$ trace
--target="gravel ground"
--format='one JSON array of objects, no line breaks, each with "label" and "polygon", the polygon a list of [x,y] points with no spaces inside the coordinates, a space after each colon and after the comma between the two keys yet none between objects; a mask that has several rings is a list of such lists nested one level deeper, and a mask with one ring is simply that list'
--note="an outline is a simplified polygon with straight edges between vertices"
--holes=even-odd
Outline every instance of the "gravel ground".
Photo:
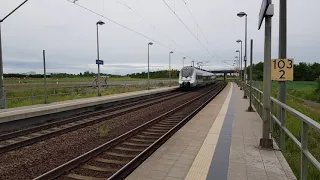
[{"label": "gravel ground", "polygon": [[[112,139],[164,113],[170,110],[200,94],[207,89],[201,89],[201,90],[184,95],[172,100],[171,100],[147,107],[140,110],[136,111],[90,126],[50,139],[22,148],[9,152],[0,155],[1,162],[0,163],[0,179],[4,179],[8,180],[15,179],[32,179],[78,156]],[[105,133],[105,137],[101,135]],[[106,130],[100,130],[105,129],[106,126]]]},{"label": "gravel ground", "polygon": [[[129,145],[120,144],[108,150],[96,157],[96,158],[100,158],[116,160],[124,161],[124,160],[128,161],[132,160],[135,156],[139,154],[141,152],[129,151],[125,151],[114,148],[119,146],[123,147]],[[176,117],[177,116],[181,116],[185,117],[189,114],[194,111],[196,107],[198,107],[203,104],[210,95],[206,95],[205,98],[202,98],[183,108],[182,111],[177,112],[174,114],[166,118],[161,120],[161,122],[173,122],[172,118]],[[79,167],[74,169],[69,173],[99,178],[108,178],[114,174],[114,173],[99,171],[95,171]],[[87,162],[83,165],[93,165],[98,167],[113,168],[119,169],[124,166],[122,165],[117,165],[97,162],[93,160],[91,160]],[[127,158],[109,155],[104,153],[116,153],[128,155],[133,155],[133,157],[127,157]],[[138,143],[135,141],[133,141],[130,139],[123,141],[125,142]],[[131,148],[145,148],[147,147],[139,146],[131,146]],[[151,126],[151,129],[157,127],[159,122]],[[133,138],[137,137],[138,134],[141,134],[141,132],[131,137]],[[148,144],[150,145],[152,143],[146,143],[142,142],[139,144]],[[181,118],[177,118],[180,120],[174,124],[176,124],[181,121]],[[162,134],[163,136],[163,134],[168,131],[165,130]],[[157,135],[158,139],[161,135]],[[64,178],[65,177],[60,178],[59,176],[59,180]]]}]

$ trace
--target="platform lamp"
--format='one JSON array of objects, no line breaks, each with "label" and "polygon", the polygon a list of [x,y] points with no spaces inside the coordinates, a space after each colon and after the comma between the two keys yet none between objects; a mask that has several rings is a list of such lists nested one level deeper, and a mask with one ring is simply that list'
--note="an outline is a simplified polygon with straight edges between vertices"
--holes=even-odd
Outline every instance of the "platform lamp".
[{"label": "platform lamp", "polygon": [[239,63],[237,59],[234,60],[236,64],[237,72],[238,78],[239,76]]},{"label": "platform lamp", "polygon": [[238,50],[234,51],[240,54],[239,55],[238,57],[237,55],[238,59],[237,57],[239,64],[239,80],[240,90],[242,90],[241,82],[242,78],[242,64],[240,59],[241,59],[240,51]]},{"label": "platform lamp", "polygon": [[[241,73],[242,69],[242,60],[243,62],[242,55],[242,49],[243,51],[242,44],[242,40],[238,39],[236,42],[241,44],[240,48],[241,47],[239,54],[239,58],[240,56],[239,60],[239,64],[240,68],[239,68]],[[240,73],[240,82],[242,79],[242,77]]]},{"label": "platform lamp", "polygon": [[[105,24],[103,21],[99,20],[96,24],[97,28],[97,60],[101,60],[99,58],[99,27],[98,29],[99,25],[101,26]],[[100,81],[99,83],[100,79],[100,65],[98,62],[98,96],[101,96],[100,87]]]},{"label": "platform lamp", "polygon": [[170,51],[169,54],[169,85],[171,88],[171,54],[175,53],[172,51]]},{"label": "platform lamp", "polygon": [[3,57],[2,50],[1,29],[1,23],[2,23],[11,15],[26,3],[29,0],[25,0],[13,10],[10,12],[5,16],[1,19],[0,20],[0,78],[0,107],[1,109],[5,109],[6,108],[5,95],[4,86],[3,69]]},{"label": "platform lamp", "polygon": [[[243,82],[244,84],[243,85],[245,86],[247,82],[245,81],[247,81],[246,76],[247,72],[246,74],[247,70],[247,62],[246,64],[247,60],[247,14],[244,12],[240,12],[236,15],[239,17],[240,17],[240,18],[245,16],[245,49],[244,64],[245,65],[244,68],[243,78],[244,82]],[[247,97],[245,89],[244,90],[244,94],[243,98],[246,99]]]},{"label": "platform lamp", "polygon": [[183,57],[183,68],[184,66],[184,61],[186,58],[187,57]]},{"label": "platform lamp", "polygon": [[148,45],[148,89],[150,89],[150,82],[149,69],[149,47],[154,44],[151,42],[149,42]]}]

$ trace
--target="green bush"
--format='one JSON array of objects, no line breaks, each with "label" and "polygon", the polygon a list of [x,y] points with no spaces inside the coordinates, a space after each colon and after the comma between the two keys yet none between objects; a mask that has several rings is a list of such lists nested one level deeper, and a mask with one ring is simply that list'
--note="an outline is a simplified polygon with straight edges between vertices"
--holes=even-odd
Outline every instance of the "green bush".
[{"label": "green bush", "polygon": [[320,76],[317,80],[318,84],[317,88],[314,92],[315,100],[318,102],[320,102]]}]

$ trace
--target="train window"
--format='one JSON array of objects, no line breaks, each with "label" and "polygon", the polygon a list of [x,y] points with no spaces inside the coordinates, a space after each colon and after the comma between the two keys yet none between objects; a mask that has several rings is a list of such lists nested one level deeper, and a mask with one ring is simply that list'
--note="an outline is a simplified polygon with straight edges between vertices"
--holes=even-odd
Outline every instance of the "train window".
[{"label": "train window", "polygon": [[194,69],[190,68],[186,69],[182,69],[181,72],[181,76],[184,77],[191,77],[193,73]]}]

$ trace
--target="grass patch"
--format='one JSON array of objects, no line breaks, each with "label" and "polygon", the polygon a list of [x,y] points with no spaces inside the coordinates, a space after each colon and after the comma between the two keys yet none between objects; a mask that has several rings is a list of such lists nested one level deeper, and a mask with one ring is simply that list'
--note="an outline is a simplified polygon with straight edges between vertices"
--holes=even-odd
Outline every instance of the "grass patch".
[{"label": "grass patch", "polygon": [[[65,82],[74,82],[72,83],[79,82],[93,82],[95,78],[91,77],[74,77],[72,78],[47,78],[47,83],[53,83],[60,82],[58,83]],[[38,83],[44,83],[44,79],[42,78],[28,78],[24,79],[12,78],[5,78],[4,80],[5,84],[15,84]],[[108,81],[145,81],[148,79],[144,78],[135,78],[125,77],[122,77],[118,78],[109,78]],[[165,80],[169,78],[158,78],[160,79],[155,79],[158,80]]]},{"label": "grass patch", "polygon": [[[33,88],[25,89],[17,88],[13,90],[6,90],[6,102],[7,108],[19,107],[24,106],[39,104],[44,104],[45,100],[45,93],[44,89],[37,88]],[[47,97],[48,103],[50,103],[68,100],[87,98],[93,97],[97,97],[97,88],[79,87],[57,87],[53,88],[47,88]],[[146,84],[134,84],[132,85],[110,86],[105,87],[101,87],[100,91],[103,96],[122,93],[138,91],[145,90],[148,88]],[[168,81],[160,81],[150,86],[152,87],[164,87],[168,86]],[[178,82],[172,82],[172,86],[178,85]]]},{"label": "grass patch", "polygon": [[[318,83],[314,81],[290,81],[286,82],[286,91],[287,95],[289,95],[293,96],[307,100],[318,102],[320,102],[320,90],[317,91],[318,87],[320,89],[318,86],[320,86],[319,83]],[[272,89],[277,89],[278,85],[278,82],[274,82],[273,80],[272,85]],[[260,88],[262,89],[263,86],[263,82],[259,81],[261,82],[258,82]]]},{"label": "grass patch", "polygon": [[97,131],[99,135],[99,137],[106,137],[109,133],[110,132],[110,128],[108,126],[104,125],[102,126],[98,128],[97,127]]}]

